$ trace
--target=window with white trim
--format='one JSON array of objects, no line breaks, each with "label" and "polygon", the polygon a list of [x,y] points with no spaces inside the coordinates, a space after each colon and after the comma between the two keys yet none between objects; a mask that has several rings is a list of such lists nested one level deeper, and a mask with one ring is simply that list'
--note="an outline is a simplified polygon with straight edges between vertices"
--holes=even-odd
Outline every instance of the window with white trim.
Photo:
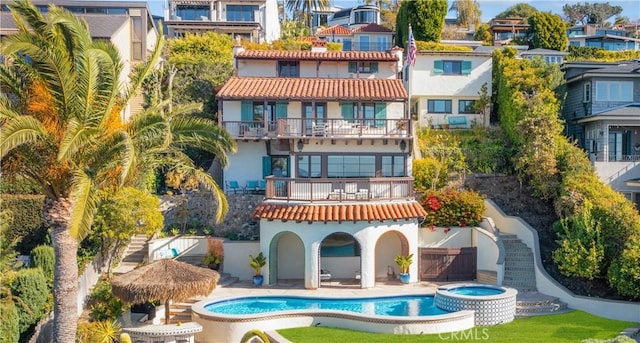
[{"label": "window with white trim", "polygon": [[629,102],[633,101],[633,81],[596,81],[595,86],[595,95],[596,101],[610,101]]}]

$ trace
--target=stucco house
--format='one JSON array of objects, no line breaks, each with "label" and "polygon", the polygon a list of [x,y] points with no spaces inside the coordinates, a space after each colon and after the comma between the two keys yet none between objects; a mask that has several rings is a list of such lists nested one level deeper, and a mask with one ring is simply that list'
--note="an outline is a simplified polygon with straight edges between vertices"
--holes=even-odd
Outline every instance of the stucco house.
[{"label": "stucco house", "polygon": [[405,84],[409,92],[410,99],[411,113],[418,121],[420,127],[426,127],[441,128],[447,126],[451,128],[469,128],[473,124],[489,126],[488,109],[485,115],[474,109],[475,102],[478,98],[482,86],[486,84],[488,94],[491,94],[492,55],[490,49],[479,49],[467,52],[454,51],[418,51],[414,67],[410,67],[405,70]]},{"label": "stucco house", "polygon": [[604,28],[591,24],[587,25],[578,25],[567,28],[567,34],[570,46],[591,47],[612,51],[636,50],[640,50],[640,39],[629,36],[629,32],[625,29],[609,28]]},{"label": "stucco house", "polygon": [[315,33],[315,37],[330,42],[342,43],[342,51],[386,51],[392,49],[394,31],[381,25],[375,23],[371,23],[356,28],[352,30],[340,25],[335,25],[324,29],[320,29]]},{"label": "stucco house", "polygon": [[587,151],[601,179],[634,202],[640,203],[640,168],[637,167],[640,156],[640,61],[627,61],[614,63],[598,62],[569,62],[563,66],[567,88],[567,95],[562,114],[566,122],[566,134]]}]

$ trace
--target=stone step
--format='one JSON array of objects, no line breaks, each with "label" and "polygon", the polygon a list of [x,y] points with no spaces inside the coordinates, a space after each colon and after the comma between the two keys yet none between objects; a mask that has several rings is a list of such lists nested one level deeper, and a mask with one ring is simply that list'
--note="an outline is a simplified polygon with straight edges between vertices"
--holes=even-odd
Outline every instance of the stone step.
[{"label": "stone step", "polygon": [[503,239],[508,239],[517,238],[517,236],[516,234],[506,233],[499,233],[499,237],[501,237]]},{"label": "stone step", "polygon": [[521,272],[519,271],[533,271],[535,270],[533,264],[530,265],[526,264],[510,264],[509,266],[505,265],[504,269],[506,274],[507,271]]},{"label": "stone step", "polygon": [[220,287],[224,287],[229,286],[237,282],[240,279],[237,277],[233,277],[227,274],[227,276],[221,277],[221,278],[218,282],[217,286]]}]

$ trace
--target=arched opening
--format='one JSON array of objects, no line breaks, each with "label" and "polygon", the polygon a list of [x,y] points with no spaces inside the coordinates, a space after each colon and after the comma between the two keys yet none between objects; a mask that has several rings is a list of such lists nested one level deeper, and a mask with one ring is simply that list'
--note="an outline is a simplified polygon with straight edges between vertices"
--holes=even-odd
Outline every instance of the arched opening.
[{"label": "arched opening", "polygon": [[409,252],[409,244],[407,239],[400,231],[388,231],[379,237],[376,243],[375,252],[375,275],[376,281],[395,281],[399,273],[398,265],[394,261],[397,254],[407,255]]},{"label": "arched opening", "polygon": [[297,234],[290,232],[281,232],[273,238],[270,244],[269,256],[271,256],[271,260],[269,264],[269,280],[271,285],[282,283],[289,283],[304,280],[305,266],[304,244],[301,239]]},{"label": "arched opening", "polygon": [[319,251],[320,285],[327,282],[349,285],[360,285],[361,281],[360,275],[361,265],[361,246],[357,239],[351,234],[343,232],[336,232],[327,236],[322,240]]}]

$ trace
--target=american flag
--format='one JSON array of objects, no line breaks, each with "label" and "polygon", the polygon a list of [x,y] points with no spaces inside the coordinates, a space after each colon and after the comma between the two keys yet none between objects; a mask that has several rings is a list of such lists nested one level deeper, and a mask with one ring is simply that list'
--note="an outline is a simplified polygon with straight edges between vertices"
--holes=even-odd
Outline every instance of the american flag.
[{"label": "american flag", "polygon": [[417,49],[416,43],[413,35],[411,27],[409,27],[409,38],[408,42],[409,42],[406,59],[405,61],[405,65],[409,65],[413,67],[415,64]]}]

